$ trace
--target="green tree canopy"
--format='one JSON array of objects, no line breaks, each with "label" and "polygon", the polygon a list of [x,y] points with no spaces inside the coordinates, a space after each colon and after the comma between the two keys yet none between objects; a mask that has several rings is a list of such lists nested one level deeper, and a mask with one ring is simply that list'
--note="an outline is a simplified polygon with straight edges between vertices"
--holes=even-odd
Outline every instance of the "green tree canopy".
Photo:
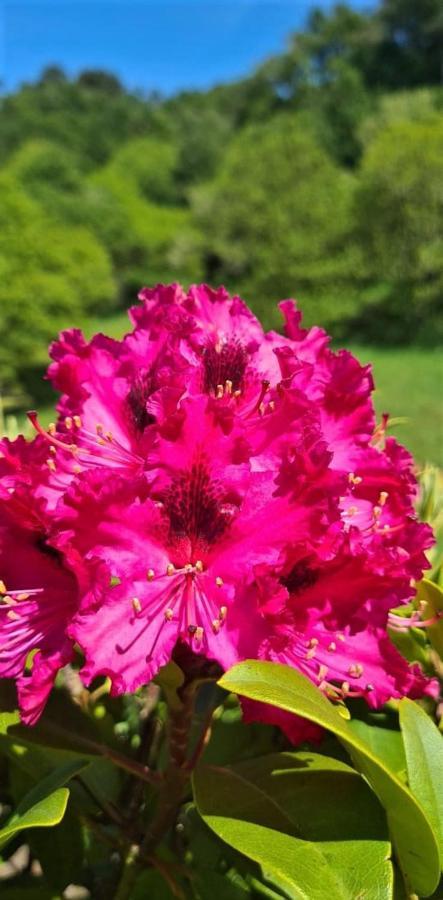
[{"label": "green tree canopy", "polygon": [[314,321],[319,311],[315,304],[326,291],[338,294],[348,279],[352,255],[348,245],[352,191],[352,176],[339,170],[293,116],[283,115],[269,125],[248,127],[231,145],[215,182],[196,191],[194,201],[195,217],[204,235],[204,251],[211,280],[226,281],[259,301],[260,311],[266,315],[264,301],[298,293],[304,297],[308,319]]},{"label": "green tree canopy", "polygon": [[0,331],[9,338],[4,342],[0,362],[0,384],[9,390],[16,387],[24,372],[44,360],[46,344],[61,327],[67,327],[86,313],[105,311],[115,295],[115,289],[110,260],[105,250],[92,233],[85,228],[51,225],[41,208],[31,200],[13,179],[3,176],[0,180]]},{"label": "green tree canopy", "polygon": [[406,122],[394,122],[379,133],[369,145],[362,163],[359,186],[356,195],[357,228],[366,261],[368,280],[380,284],[379,303],[386,322],[391,318],[392,324],[391,338],[408,339],[434,334],[438,323],[443,291],[443,120],[437,116],[424,121]]}]

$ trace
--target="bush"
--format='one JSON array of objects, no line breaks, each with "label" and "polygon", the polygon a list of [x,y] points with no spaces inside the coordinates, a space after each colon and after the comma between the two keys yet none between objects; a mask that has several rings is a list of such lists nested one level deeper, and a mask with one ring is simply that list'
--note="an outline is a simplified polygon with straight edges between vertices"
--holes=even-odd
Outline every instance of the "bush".
[{"label": "bush", "polygon": [[372,327],[371,339],[396,341],[415,340],[437,340],[443,336],[441,305],[443,293],[443,122],[435,115],[424,121],[407,122],[403,121],[394,122],[381,131],[369,145],[362,162],[359,187],[356,194],[357,231],[364,258],[365,276],[374,297],[371,310],[364,323],[365,332]]},{"label": "bush", "polygon": [[[353,180],[351,175],[340,170],[327,156],[310,135],[299,126],[297,117],[283,115],[263,126],[252,126],[245,129],[231,145],[219,174],[213,183],[194,191],[194,217],[204,236],[204,256],[209,280],[226,281],[254,301],[265,321],[270,325],[270,317],[264,302],[298,293],[303,296],[308,321],[318,320],[320,306],[322,319],[330,322],[346,312],[345,306],[339,309],[340,297],[349,296],[356,263],[349,241]],[[355,310],[351,299],[349,313]]]},{"label": "bush", "polygon": [[45,345],[58,329],[72,324],[74,319],[89,313],[105,311],[115,295],[115,288],[110,261],[106,251],[91,232],[84,228],[64,227],[51,223],[38,205],[31,200],[13,179],[4,177],[0,181],[0,331],[9,338],[4,343],[0,360],[0,380],[2,387],[17,388],[23,372],[39,363],[43,357]]}]

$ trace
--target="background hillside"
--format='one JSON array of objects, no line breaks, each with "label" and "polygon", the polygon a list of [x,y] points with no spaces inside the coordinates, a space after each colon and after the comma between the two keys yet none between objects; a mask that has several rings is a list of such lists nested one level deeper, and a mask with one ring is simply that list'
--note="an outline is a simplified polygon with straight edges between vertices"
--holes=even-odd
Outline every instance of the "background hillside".
[{"label": "background hillside", "polygon": [[76,325],[121,333],[126,329],[124,313],[142,284],[169,280],[222,282],[245,297],[267,326],[278,326],[274,301],[287,296],[298,296],[307,324],[319,323],[331,331],[336,343],[360,347],[362,359],[374,359],[379,387],[379,406],[409,420],[398,433],[422,459],[438,462],[442,435],[442,369],[438,348],[443,338],[443,13],[439,0],[385,0],[373,13],[361,13],[339,4],[331,13],[312,12],[306,29],[292,36],[286,52],[267,60],[247,78],[203,92],[182,93],[168,99],[128,92],[111,73],[90,70],[70,80],[59,67],[49,66],[36,82],[0,99],[0,328],[3,338],[0,359],[0,387],[6,412],[15,412],[32,403],[50,402],[42,377],[49,341],[61,327]]}]

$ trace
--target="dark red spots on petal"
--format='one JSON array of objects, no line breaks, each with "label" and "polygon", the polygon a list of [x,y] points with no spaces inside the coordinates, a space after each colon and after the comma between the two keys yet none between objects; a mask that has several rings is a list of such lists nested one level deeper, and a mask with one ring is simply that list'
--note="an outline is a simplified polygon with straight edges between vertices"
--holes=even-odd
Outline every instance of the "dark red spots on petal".
[{"label": "dark red spots on petal", "polygon": [[203,354],[203,365],[204,391],[216,394],[218,385],[224,385],[226,381],[231,381],[233,391],[241,390],[248,361],[248,353],[242,344],[234,339],[217,344],[213,342],[207,344]]},{"label": "dark red spots on petal", "polygon": [[290,594],[298,594],[303,590],[315,584],[318,578],[318,572],[310,567],[306,560],[301,560],[295,564],[287,575],[281,577],[280,581],[286,588]]},{"label": "dark red spots on petal", "polygon": [[136,376],[132,384],[126,400],[132,424],[136,430],[141,433],[149,425],[155,423],[155,417],[147,411],[146,406],[148,400],[155,389],[154,379],[149,371],[143,374]]},{"label": "dark red spots on petal", "polygon": [[210,477],[206,463],[199,462],[192,465],[190,470],[181,474],[175,478],[163,498],[164,510],[169,520],[171,539],[187,537],[193,545],[214,543],[225,531],[229,525],[237,507],[223,495],[219,486]]}]

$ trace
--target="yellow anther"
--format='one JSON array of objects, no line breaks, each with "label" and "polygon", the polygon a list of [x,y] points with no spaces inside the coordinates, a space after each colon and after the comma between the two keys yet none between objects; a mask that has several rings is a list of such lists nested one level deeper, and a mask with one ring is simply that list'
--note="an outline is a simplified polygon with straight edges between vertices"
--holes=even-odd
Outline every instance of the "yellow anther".
[{"label": "yellow anther", "polygon": [[233,396],[237,399],[241,396],[241,390],[238,389],[233,392]]},{"label": "yellow anther", "polygon": [[96,432],[99,436],[100,435],[103,433],[104,429],[102,424],[98,423],[97,422],[95,426],[96,430]]},{"label": "yellow anther", "polygon": [[51,445],[50,444],[49,451],[52,455],[56,455],[57,451],[57,448],[55,446]]},{"label": "yellow anther", "polygon": [[336,643],[332,641],[328,646],[328,648],[327,649],[332,652],[336,650]]},{"label": "yellow anther", "polygon": [[71,430],[73,425],[73,421],[71,417],[69,416],[67,417],[65,417],[64,422],[65,425],[68,430]]},{"label": "yellow anther", "polygon": [[20,619],[20,615],[15,612],[14,610],[10,609],[7,613],[6,615],[8,619],[12,621],[16,621]]},{"label": "yellow anther", "polygon": [[167,608],[165,611],[164,615],[165,621],[169,622],[170,621],[172,620],[173,616],[173,609],[171,608]]},{"label": "yellow anther", "polygon": [[337,639],[341,641],[341,642],[345,642],[345,636],[342,634],[337,634]]},{"label": "yellow anther", "polygon": [[219,619],[213,619],[211,625],[212,625],[212,629],[215,635],[216,634],[219,632],[221,625],[221,623]]},{"label": "yellow anther", "polygon": [[169,576],[171,576],[174,574],[175,570],[174,564],[170,563],[167,566],[166,570],[166,574]]},{"label": "yellow anther", "polygon": [[113,441],[113,437],[112,432],[108,431],[105,433],[105,437],[108,441],[112,442]]},{"label": "yellow anther", "polygon": [[313,648],[317,646],[319,642],[317,638],[313,637],[307,643],[307,647],[309,648]]},{"label": "yellow anther", "polygon": [[216,390],[216,398],[219,399],[223,397],[224,395],[224,389],[222,384],[218,384]]},{"label": "yellow anther", "polygon": [[359,485],[362,481],[362,477],[358,476],[357,476],[352,472],[348,474],[348,479],[349,483],[355,485]]},{"label": "yellow anther", "polygon": [[155,577],[155,573],[153,569],[151,567],[147,572],[147,579],[148,581],[152,581],[154,578]]},{"label": "yellow anther", "polygon": [[378,500],[378,504],[382,507],[384,506],[388,498],[389,494],[385,491],[381,491]]},{"label": "yellow anther", "polygon": [[351,677],[355,678],[359,678],[363,673],[364,669],[362,665],[360,664],[354,664],[349,667],[349,668],[348,672]]},{"label": "yellow anther", "polygon": [[327,666],[323,664],[319,666],[319,670],[317,676],[318,679],[321,683],[326,677],[328,672],[328,668]]},{"label": "yellow anther", "polygon": [[142,607],[139,598],[135,597],[132,600],[132,606],[135,612],[137,613],[141,612]]},{"label": "yellow anther", "polygon": [[382,513],[382,508],[379,506],[374,506],[373,511],[374,518],[380,518],[380,517]]},{"label": "yellow anther", "polygon": [[195,638],[197,641],[201,641],[203,637],[204,633],[204,631],[202,627],[200,626],[198,627],[197,628],[195,634]]},{"label": "yellow anther", "polygon": [[273,412],[275,409],[275,401],[271,400],[268,404],[269,409]]},{"label": "yellow anther", "polygon": [[227,607],[225,606],[221,606],[219,612],[219,617],[222,622],[225,620],[227,613]]},{"label": "yellow anther", "polygon": [[19,601],[24,601],[29,599],[29,593],[24,592],[17,595],[16,594],[16,599]]},{"label": "yellow anther", "polygon": [[224,582],[223,583],[223,579],[221,577],[217,576],[215,580],[217,587],[222,587]]},{"label": "yellow anther", "polygon": [[349,682],[345,681],[342,684],[342,691],[344,695],[348,694],[350,689],[350,685]]},{"label": "yellow anther", "polygon": [[232,390],[233,384],[231,380],[226,380],[225,383],[225,390],[227,394],[231,394],[232,392]]},{"label": "yellow anther", "polygon": [[77,428],[81,428],[82,426],[82,422],[80,416],[76,415],[73,416],[73,421],[75,425]]},{"label": "yellow anther", "polygon": [[305,655],[306,660],[310,660],[314,658],[316,654],[316,646],[312,647],[307,651],[306,656]]},{"label": "yellow anther", "polygon": [[50,458],[46,460],[46,463],[51,472],[55,472],[56,470],[56,466],[55,461],[51,458]]},{"label": "yellow anther", "polygon": [[54,422],[50,422],[48,426],[48,432],[50,435],[54,435],[56,432],[56,426]]},{"label": "yellow anther", "polygon": [[203,563],[201,560],[197,560],[194,567],[196,571],[200,573],[203,572]]},{"label": "yellow anther", "polygon": [[261,402],[258,407],[258,411],[260,416],[263,416],[265,412],[265,404],[262,402]]},{"label": "yellow anther", "polygon": [[7,589],[4,581],[2,580],[0,580],[0,594],[5,594],[7,593]]}]

